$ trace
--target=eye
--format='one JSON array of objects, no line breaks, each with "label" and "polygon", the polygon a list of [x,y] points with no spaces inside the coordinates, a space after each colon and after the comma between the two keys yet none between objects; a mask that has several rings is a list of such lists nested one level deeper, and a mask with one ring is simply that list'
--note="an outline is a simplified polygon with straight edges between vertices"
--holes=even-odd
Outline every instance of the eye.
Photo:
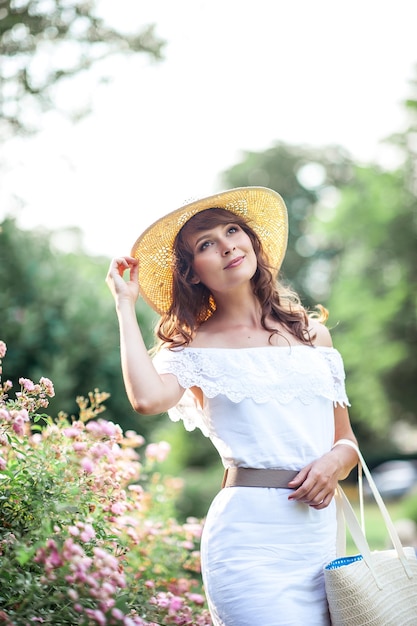
[{"label": "eye", "polygon": [[205,240],[207,241],[204,241],[199,245],[198,250],[199,251],[201,252],[208,248],[213,243],[209,240]]},{"label": "eye", "polygon": [[239,231],[241,229],[236,225],[231,225],[230,227],[229,225],[228,231],[227,229],[228,234],[233,234]]}]

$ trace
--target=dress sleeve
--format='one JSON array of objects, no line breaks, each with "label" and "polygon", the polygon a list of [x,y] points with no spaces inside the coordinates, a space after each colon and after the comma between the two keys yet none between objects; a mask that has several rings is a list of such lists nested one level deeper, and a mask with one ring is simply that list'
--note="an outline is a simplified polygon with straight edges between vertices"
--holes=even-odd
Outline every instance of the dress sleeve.
[{"label": "dress sleeve", "polygon": [[332,376],[334,388],[334,406],[338,404],[345,407],[350,405],[345,386],[345,372],[343,360],[340,353],[334,348],[328,350],[322,351],[329,367]]},{"label": "dress sleeve", "polygon": [[185,388],[185,392],[178,404],[167,411],[169,418],[175,422],[182,420],[185,428],[188,432],[199,428],[205,436],[209,437],[209,430],[205,421],[204,413],[196,398],[189,388],[195,385],[193,374],[185,365],[182,356],[182,351],[171,351],[167,349],[163,349],[153,357],[153,363],[159,374],[165,374],[169,373],[176,376],[180,385]]}]

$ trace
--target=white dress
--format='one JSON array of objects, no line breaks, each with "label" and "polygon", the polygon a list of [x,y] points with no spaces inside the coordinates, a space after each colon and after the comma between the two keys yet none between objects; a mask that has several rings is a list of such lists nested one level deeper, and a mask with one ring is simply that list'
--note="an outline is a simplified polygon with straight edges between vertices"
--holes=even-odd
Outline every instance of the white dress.
[{"label": "white dress", "polygon": [[[199,427],[217,449],[225,468],[237,466],[261,468],[300,469],[330,450],[334,441],[334,404],[348,405],[343,363],[339,352],[333,348],[299,345],[290,347],[224,348],[187,348],[174,351],[162,350],[153,361],[160,373],[173,373],[185,390],[195,385],[203,390],[204,408],[197,406],[192,394],[187,390],[179,405],[169,411],[169,417],[175,421],[182,419],[188,431]],[[205,522],[201,543],[202,576],[214,626],[326,626],[330,624],[324,587],[323,566],[335,557],[336,521],[334,501],[324,510],[316,510],[304,504],[288,501],[288,489],[232,487],[220,490],[211,504]]]}]

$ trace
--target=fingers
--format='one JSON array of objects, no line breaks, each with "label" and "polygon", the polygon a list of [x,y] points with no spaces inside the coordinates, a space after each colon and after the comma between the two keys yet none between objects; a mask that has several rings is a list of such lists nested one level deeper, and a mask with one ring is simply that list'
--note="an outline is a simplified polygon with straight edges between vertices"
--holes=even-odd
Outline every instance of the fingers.
[{"label": "fingers", "polygon": [[334,493],[332,492],[333,493],[329,494],[322,500],[317,504],[310,503],[312,504],[308,505],[317,510],[320,510],[325,508],[328,507],[331,502],[333,498]]},{"label": "fingers", "polygon": [[110,267],[110,269],[115,268],[121,276],[124,272],[124,271],[130,268],[131,269],[135,268],[139,265],[137,259],[127,256],[122,257],[118,257],[112,260]]},{"label": "fingers", "polygon": [[124,257],[117,257],[111,260],[109,268],[106,279],[108,283],[111,280],[116,280],[117,276],[123,277],[125,271],[130,269],[131,273],[131,280],[137,279],[138,267],[138,261],[132,257],[126,256]]},{"label": "fingers", "polygon": [[[139,294],[138,273],[138,262],[136,259],[128,256],[112,258],[106,278],[106,282],[113,296],[116,300],[122,298],[132,300],[136,300]],[[128,277],[125,280],[124,275],[126,271],[130,272]]]},{"label": "fingers", "polygon": [[333,497],[335,487],[331,478],[324,475],[318,475],[311,472],[311,468],[307,467],[300,471],[298,475],[287,485],[294,490],[289,496],[289,500],[301,502],[316,509],[322,509],[327,507],[330,503]]},{"label": "fingers", "polygon": [[311,507],[317,509],[322,509],[327,507],[330,503],[333,497],[334,490],[330,491],[326,489],[320,489],[319,491],[313,490],[306,492],[301,488],[294,492],[289,496],[289,500],[297,501],[306,504]]},{"label": "fingers", "polygon": [[308,467],[303,469],[288,483],[288,487],[292,489],[296,489],[302,485],[307,478],[309,469],[309,465]]}]

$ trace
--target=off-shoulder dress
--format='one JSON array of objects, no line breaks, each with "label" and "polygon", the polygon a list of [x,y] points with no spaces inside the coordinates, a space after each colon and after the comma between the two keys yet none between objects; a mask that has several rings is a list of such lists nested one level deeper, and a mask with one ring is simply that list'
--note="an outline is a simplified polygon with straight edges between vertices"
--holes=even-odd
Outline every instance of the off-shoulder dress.
[{"label": "off-shoulder dress", "polygon": [[[174,422],[182,419],[186,429],[200,428],[216,447],[225,468],[238,466],[260,468],[299,469],[330,450],[334,442],[334,405],[349,405],[345,389],[345,376],[342,358],[335,348],[297,345],[285,347],[225,348],[187,348],[179,350],[161,350],[153,360],[159,373],[172,373],[187,391],[178,405],[168,412]],[[201,543],[202,575],[214,626],[326,626],[330,624],[324,587],[323,566],[336,556],[336,516],[334,503],[322,510],[316,510],[304,504],[288,501],[288,489],[233,487],[220,490],[211,504],[205,521]],[[195,397],[189,390],[193,385],[202,389],[204,397],[203,408],[196,404]]]}]

